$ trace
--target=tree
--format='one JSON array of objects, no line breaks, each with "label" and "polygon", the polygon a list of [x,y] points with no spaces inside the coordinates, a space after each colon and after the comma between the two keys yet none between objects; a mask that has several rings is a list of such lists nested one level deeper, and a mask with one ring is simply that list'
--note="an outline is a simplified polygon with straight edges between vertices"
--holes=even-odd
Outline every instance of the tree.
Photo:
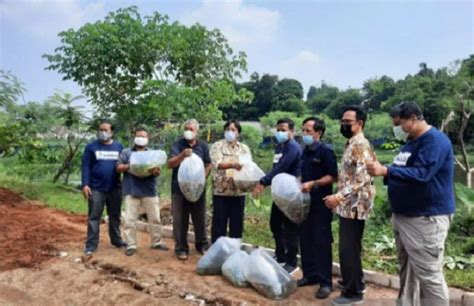
[{"label": "tree", "polygon": [[344,108],[350,105],[360,105],[363,99],[360,90],[356,89],[348,89],[341,92],[337,97],[324,111],[330,118],[335,119],[340,119],[343,113]]},{"label": "tree", "polygon": [[363,86],[364,98],[364,106],[370,111],[379,111],[381,104],[389,98],[394,95],[395,91],[395,83],[393,79],[387,76],[383,76],[380,78],[376,78],[365,81]]},{"label": "tree", "polygon": [[307,94],[306,100],[310,100],[313,97],[318,93],[318,88],[317,88],[314,86],[310,86],[310,87]]},{"label": "tree", "polygon": [[310,98],[307,102],[308,108],[313,112],[317,114],[321,113],[327,107],[339,96],[340,90],[336,86],[332,86],[322,82],[320,87],[316,89],[315,95]]},{"label": "tree", "polygon": [[[297,103],[294,102],[296,98],[296,100],[302,100],[303,96],[303,88],[300,82],[294,79],[285,78],[281,80],[272,88],[271,93],[271,111],[284,111],[289,109],[288,104],[290,103],[294,105],[291,108],[297,107],[298,109]],[[288,101],[293,100],[293,102]]]},{"label": "tree", "polygon": [[88,129],[81,131],[81,125],[84,121],[85,117],[82,111],[83,107],[79,106],[74,106],[73,102],[84,98],[84,96],[72,96],[70,93],[56,92],[53,96],[49,97],[48,101],[57,108],[54,114],[61,120],[62,124],[68,131],[66,138],[66,144],[62,147],[64,151],[64,159],[60,167],[53,178],[53,182],[57,182],[61,176],[64,176],[64,183],[68,184],[70,175],[74,167],[74,161],[79,151],[79,149],[86,138]]},{"label": "tree", "polygon": [[109,13],[102,21],[84,25],[76,31],[72,29],[59,33],[61,44],[54,53],[43,55],[51,63],[46,69],[55,70],[64,75],[63,79],[71,79],[79,84],[92,103],[100,112],[117,114],[128,123],[130,130],[136,124],[171,117],[178,119],[191,116],[203,120],[221,119],[222,114],[218,108],[229,104],[237,98],[243,101],[251,100],[251,96],[244,90],[236,93],[232,80],[246,70],[246,55],[241,52],[234,54],[225,37],[216,29],[210,31],[198,24],[188,27],[176,22],[171,23],[166,16],[161,15],[157,12],[142,18],[134,6]]}]

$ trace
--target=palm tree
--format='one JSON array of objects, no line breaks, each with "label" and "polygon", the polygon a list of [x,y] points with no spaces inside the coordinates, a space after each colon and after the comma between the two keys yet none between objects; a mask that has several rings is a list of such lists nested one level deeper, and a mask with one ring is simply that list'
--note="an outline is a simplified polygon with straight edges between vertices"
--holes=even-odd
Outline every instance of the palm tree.
[{"label": "palm tree", "polygon": [[53,96],[49,97],[47,101],[54,105],[57,109],[55,113],[62,121],[64,126],[69,129],[77,127],[85,120],[85,116],[83,113],[84,106],[74,106],[73,102],[86,98],[81,95],[76,96],[72,96],[72,94],[59,91],[56,91]]}]

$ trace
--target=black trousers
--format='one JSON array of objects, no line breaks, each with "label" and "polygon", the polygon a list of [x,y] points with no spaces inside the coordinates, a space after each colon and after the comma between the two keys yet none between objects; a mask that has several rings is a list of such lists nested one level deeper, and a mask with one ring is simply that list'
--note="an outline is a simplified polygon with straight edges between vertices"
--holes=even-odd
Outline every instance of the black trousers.
[{"label": "black trousers", "polygon": [[351,219],[340,217],[339,238],[339,255],[342,279],[344,290],[344,295],[349,297],[360,296],[364,288],[363,274],[361,257],[363,232],[365,225],[365,220]]},{"label": "black trousers", "polygon": [[206,206],[204,193],[198,201],[194,202],[189,202],[183,195],[174,193],[176,194],[172,194],[172,205],[173,227],[173,232],[175,243],[175,252],[178,253],[182,252],[189,253],[189,248],[187,239],[189,224],[189,216],[191,215],[192,222],[194,227],[195,241],[195,246],[197,250],[201,250],[203,246],[208,244],[206,236]]},{"label": "black trousers", "polygon": [[211,239],[213,244],[220,236],[227,236],[227,229],[229,226],[229,237],[234,238],[242,238],[245,203],[245,196],[225,196],[213,195],[213,214],[211,234]]},{"label": "black trousers", "polygon": [[333,240],[331,228],[331,223],[333,215],[331,209],[329,209],[321,202],[312,202],[310,208],[307,219],[299,225],[299,236],[303,277],[308,279],[323,286],[332,287],[332,244]]},{"label": "black trousers", "polygon": [[294,223],[284,215],[278,207],[273,202],[272,205],[270,220],[270,226],[275,242],[275,255],[278,262],[284,262],[289,265],[296,267],[297,265],[298,241],[298,225]]},{"label": "black trousers", "polygon": [[100,227],[104,206],[106,207],[109,220],[109,234],[110,240],[113,245],[122,245],[122,239],[120,233],[121,202],[121,192],[120,187],[114,190],[109,192],[103,192],[96,190],[92,190],[92,194],[88,200],[88,218],[87,235],[85,247],[85,251],[95,251],[99,245]]}]

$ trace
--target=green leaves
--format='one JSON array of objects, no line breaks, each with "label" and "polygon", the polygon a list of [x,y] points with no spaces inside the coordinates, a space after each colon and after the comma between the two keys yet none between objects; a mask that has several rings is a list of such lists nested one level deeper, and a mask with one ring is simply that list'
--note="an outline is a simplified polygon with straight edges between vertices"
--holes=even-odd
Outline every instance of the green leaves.
[{"label": "green leaves", "polygon": [[220,120],[222,115],[219,109],[236,98],[249,99],[249,93],[244,91],[237,94],[233,86],[233,79],[246,69],[246,55],[241,52],[234,54],[221,32],[216,29],[210,31],[198,24],[188,27],[176,22],[170,23],[167,17],[156,12],[149,16],[141,17],[136,7],[132,6],[109,14],[104,20],[82,26],[77,31],[70,29],[59,34],[62,44],[51,54],[44,55],[50,64],[46,69],[55,70],[64,75],[64,79],[72,79],[82,86],[84,92],[101,112],[121,114],[130,123],[143,120],[135,109],[147,111],[146,115],[162,118],[171,116],[177,113],[182,117],[192,114],[200,120]]}]

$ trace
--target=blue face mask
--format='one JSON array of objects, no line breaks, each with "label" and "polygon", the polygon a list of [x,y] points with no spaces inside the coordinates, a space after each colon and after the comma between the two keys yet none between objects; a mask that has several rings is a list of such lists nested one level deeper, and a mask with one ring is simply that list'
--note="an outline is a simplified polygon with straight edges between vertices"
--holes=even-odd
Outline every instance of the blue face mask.
[{"label": "blue face mask", "polygon": [[310,135],[303,135],[302,138],[304,144],[306,145],[310,145],[314,143],[314,138]]},{"label": "blue face mask", "polygon": [[288,140],[289,138],[288,132],[279,131],[275,133],[275,137],[278,143],[282,143]]}]

